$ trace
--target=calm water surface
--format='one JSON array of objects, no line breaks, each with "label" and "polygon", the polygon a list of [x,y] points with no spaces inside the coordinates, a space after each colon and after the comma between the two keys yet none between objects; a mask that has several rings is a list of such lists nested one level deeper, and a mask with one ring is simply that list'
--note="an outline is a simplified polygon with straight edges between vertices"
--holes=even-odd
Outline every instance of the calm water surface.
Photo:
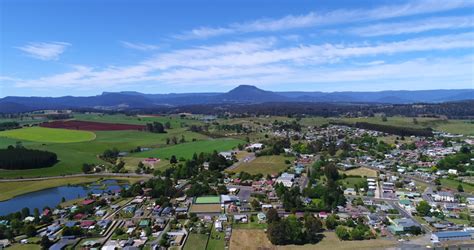
[{"label": "calm water surface", "polygon": [[20,211],[23,207],[29,207],[31,214],[34,208],[42,209],[47,206],[54,209],[61,201],[63,197],[67,200],[75,199],[87,196],[89,192],[98,194],[100,193],[118,190],[127,185],[125,184],[120,184],[114,180],[105,180],[97,184],[82,186],[61,186],[42,190],[29,193],[12,198],[12,199],[0,202],[0,215],[7,215],[7,214]]}]

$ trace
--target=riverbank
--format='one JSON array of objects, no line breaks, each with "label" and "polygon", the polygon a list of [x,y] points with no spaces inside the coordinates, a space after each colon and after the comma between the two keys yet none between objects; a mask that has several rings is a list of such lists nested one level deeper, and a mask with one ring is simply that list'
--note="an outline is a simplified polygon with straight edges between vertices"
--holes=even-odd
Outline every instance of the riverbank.
[{"label": "riverbank", "polygon": [[20,195],[51,188],[67,185],[75,185],[91,183],[101,180],[113,179],[119,181],[126,181],[132,184],[139,181],[147,178],[148,177],[136,176],[131,177],[109,176],[92,176],[70,177],[65,176],[61,178],[44,179],[40,180],[23,180],[4,182],[0,182],[0,190],[3,190],[0,193],[0,201],[8,200]]}]

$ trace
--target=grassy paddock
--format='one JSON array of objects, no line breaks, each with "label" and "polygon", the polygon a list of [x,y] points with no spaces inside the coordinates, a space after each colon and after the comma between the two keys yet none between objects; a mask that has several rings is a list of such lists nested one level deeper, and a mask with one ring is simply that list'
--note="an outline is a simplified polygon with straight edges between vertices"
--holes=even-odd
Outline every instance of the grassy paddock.
[{"label": "grassy paddock", "polygon": [[277,155],[273,156],[262,156],[258,157],[250,162],[241,164],[236,168],[231,171],[236,173],[241,172],[247,172],[251,174],[256,174],[260,173],[265,175],[270,174],[277,173],[285,170],[288,166],[288,164],[285,164],[285,160],[291,160],[294,158]]},{"label": "grassy paddock", "polygon": [[36,142],[53,143],[68,143],[89,141],[94,140],[96,136],[93,132],[87,131],[83,131],[62,129],[58,129],[38,127],[30,127],[26,128],[2,131],[0,133],[0,137],[6,137],[14,139],[32,141]]},{"label": "grassy paddock", "polygon": [[296,245],[274,246],[268,239],[264,231],[262,230],[255,230],[237,229],[232,231],[232,236],[230,242],[230,250],[245,249],[243,250],[258,249],[281,249],[288,250],[293,249],[304,250],[308,249],[321,250],[331,249],[336,250],[368,249],[385,249],[396,246],[398,242],[383,239],[379,239],[358,241],[342,241],[338,239],[334,232],[323,232],[324,237],[320,242],[316,244]]},{"label": "grassy paddock", "polygon": [[361,167],[359,168],[352,169],[345,171],[342,172],[346,174],[347,175],[362,176],[371,177],[377,177],[377,171],[375,170],[363,167]]},{"label": "grassy paddock", "polygon": [[202,234],[191,233],[188,238],[184,246],[184,250],[204,249],[206,248],[207,243],[209,236],[210,235]]},{"label": "grassy paddock", "polygon": [[174,154],[178,159],[181,157],[188,159],[192,158],[193,154],[202,152],[206,153],[210,153],[214,151],[225,151],[230,150],[234,148],[240,143],[244,143],[245,142],[240,140],[234,139],[219,139],[207,140],[191,142],[169,146],[161,148],[154,149],[149,151],[137,153],[132,155],[134,157],[156,157],[162,159],[169,159]]},{"label": "grassy paddock", "polygon": [[110,178],[104,177],[84,176],[86,177],[69,177],[50,179],[46,180],[32,181],[24,181],[4,182],[0,182],[0,190],[3,190],[0,193],[0,201],[7,200],[20,195],[32,192],[46,189],[66,185],[74,185],[95,182],[102,179],[111,179],[128,181],[133,183],[138,181],[143,178],[129,177],[117,177],[111,176]]},{"label": "grassy paddock", "polygon": [[[51,167],[39,169],[19,170],[0,170],[0,178],[36,177],[47,176],[63,175],[81,173],[82,163],[107,164],[103,161],[96,157],[107,149],[116,148],[122,151],[128,151],[137,147],[160,147],[166,144],[166,138],[174,136],[180,137],[183,134],[189,141],[193,138],[199,140],[206,139],[207,137],[197,133],[190,132],[180,128],[181,129],[171,129],[165,134],[160,134],[137,131],[97,131],[95,140],[86,142],[70,143],[43,143],[27,141],[22,141],[23,145],[28,148],[44,150],[53,152],[57,154],[59,162]],[[16,140],[9,138],[2,139],[0,141],[0,147],[5,147],[9,145],[15,145]]]}]

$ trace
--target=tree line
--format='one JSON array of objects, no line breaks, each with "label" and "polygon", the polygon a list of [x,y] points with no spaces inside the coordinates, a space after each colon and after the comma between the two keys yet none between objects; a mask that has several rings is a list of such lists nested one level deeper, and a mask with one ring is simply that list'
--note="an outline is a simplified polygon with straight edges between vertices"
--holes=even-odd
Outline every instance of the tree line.
[{"label": "tree line", "polygon": [[15,170],[30,169],[49,167],[54,165],[58,161],[56,153],[51,152],[31,149],[27,149],[23,147],[14,147],[10,145],[5,149],[0,149],[0,168],[3,169]]}]

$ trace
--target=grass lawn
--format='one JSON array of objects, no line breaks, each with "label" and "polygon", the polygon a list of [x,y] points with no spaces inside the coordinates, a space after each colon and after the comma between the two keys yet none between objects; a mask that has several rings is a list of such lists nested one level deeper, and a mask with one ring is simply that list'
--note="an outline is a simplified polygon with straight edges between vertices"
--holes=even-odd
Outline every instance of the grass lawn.
[{"label": "grass lawn", "polygon": [[[206,139],[206,136],[180,128],[178,129],[170,129],[168,133],[162,134],[151,133],[139,131],[97,131],[95,140],[87,142],[67,143],[42,143],[27,141],[22,141],[24,147],[50,151],[57,154],[59,162],[51,167],[38,169],[20,170],[0,170],[0,178],[36,177],[43,176],[49,176],[73,174],[81,172],[82,163],[105,164],[107,163],[96,157],[107,149],[116,148],[122,151],[128,151],[137,147],[160,147],[166,144],[166,138],[174,136],[181,137],[183,134],[189,141],[193,138],[199,140]],[[5,147],[9,145],[15,145],[16,139],[4,138],[0,139],[0,147]],[[67,130],[75,132],[86,132],[82,131]]]},{"label": "grass lawn", "polygon": [[451,218],[447,218],[445,219],[453,223],[460,225],[470,225],[470,221],[468,220],[461,219]]},{"label": "grass lawn", "polygon": [[187,239],[187,240],[184,246],[184,250],[204,249],[206,248],[207,243],[209,236],[210,235],[202,234],[191,233]]},{"label": "grass lawn", "polygon": [[377,177],[377,171],[375,170],[364,167],[361,167],[359,168],[352,169],[345,171],[342,172],[346,174],[347,175],[362,176],[371,177]]},{"label": "grass lawn", "polygon": [[285,170],[288,166],[288,164],[285,164],[285,160],[293,161],[293,158],[279,155],[274,155],[270,156],[261,156],[257,158],[250,162],[240,164],[237,168],[233,169],[232,172],[247,172],[251,174],[256,174],[260,173],[264,175],[278,173]]},{"label": "grass lawn", "polygon": [[209,238],[206,250],[221,250],[225,248],[225,233],[223,232],[217,232],[213,227],[211,231],[211,234]]},{"label": "grass lawn", "polygon": [[241,140],[225,138],[226,139],[212,139],[200,141],[190,142],[175,145],[154,149],[149,151],[132,154],[131,156],[136,157],[154,157],[162,159],[168,159],[174,154],[178,159],[182,157],[186,159],[192,158],[193,154],[202,152],[206,153],[210,153],[214,151],[220,152],[221,151],[226,151],[230,150],[234,148],[240,143],[245,143]]},{"label": "grass lawn", "polygon": [[1,131],[0,133],[0,137],[6,137],[14,139],[48,143],[64,143],[81,142],[94,140],[96,136],[93,132],[88,131],[84,131],[61,129],[50,128],[36,127],[29,127],[27,128],[15,129],[11,130]]},{"label": "grass lawn", "polygon": [[[294,245],[278,246],[279,249],[290,250],[288,249],[308,250],[312,249],[317,250],[327,250],[325,249],[340,250],[365,249],[385,249],[396,246],[398,242],[383,239],[379,239],[358,241],[342,241],[338,239],[334,232],[323,232],[324,237],[318,244]],[[262,230],[252,230],[238,229],[233,231],[230,243],[230,250],[244,249],[246,250],[255,249],[277,249],[268,239],[264,231]]]},{"label": "grass lawn", "polygon": [[[101,179],[105,179],[102,177],[94,177],[69,177],[53,179],[46,180],[32,181],[26,181],[4,182],[0,182],[0,190],[3,190],[0,193],[0,201],[7,200],[19,195],[41,190],[70,184],[72,185],[95,182]],[[112,177],[109,179],[126,180],[132,182],[136,182],[142,178]]]},{"label": "grass lawn", "polygon": [[[125,162],[125,169],[126,169],[130,172],[135,172],[136,168],[137,169],[139,162],[140,162],[147,158],[124,157],[119,158]],[[164,159],[159,162],[153,165],[152,169],[157,169],[164,170],[170,167],[171,167],[171,165],[168,160],[167,160]],[[149,167],[150,165],[145,164],[145,166]]]},{"label": "grass lawn", "polygon": [[464,190],[464,192],[471,193],[471,194],[474,193],[474,185],[473,185],[466,183],[462,183],[456,180],[442,178],[441,181],[441,185],[443,188],[447,188],[453,190],[457,190],[458,185],[460,184],[463,186]]},{"label": "grass lawn", "polygon": [[196,204],[213,204],[220,203],[220,197],[218,196],[200,196],[202,197],[197,197],[195,201]]},{"label": "grass lawn", "polygon": [[232,226],[233,229],[265,229],[269,226],[268,225],[267,223],[259,223],[256,221],[251,221],[253,222],[243,223],[234,223]]},{"label": "grass lawn", "polygon": [[41,246],[36,244],[20,244],[16,243],[18,244],[14,244],[7,248],[7,249],[12,250],[40,250],[41,248]]},{"label": "grass lawn", "polygon": [[360,177],[348,177],[339,181],[340,183],[347,187],[354,188],[356,184],[358,184],[364,180],[366,178]]}]

